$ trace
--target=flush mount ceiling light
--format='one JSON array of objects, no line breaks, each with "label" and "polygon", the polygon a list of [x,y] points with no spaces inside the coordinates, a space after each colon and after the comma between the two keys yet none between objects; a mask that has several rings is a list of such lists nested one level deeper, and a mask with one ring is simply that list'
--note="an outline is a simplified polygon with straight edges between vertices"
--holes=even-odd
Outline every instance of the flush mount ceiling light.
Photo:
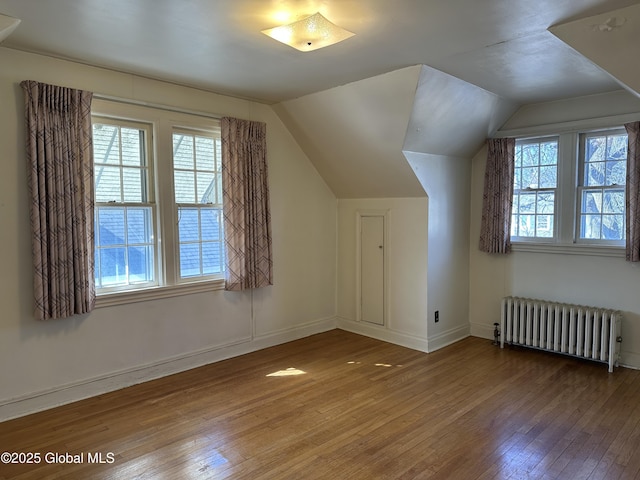
[{"label": "flush mount ceiling light", "polygon": [[265,34],[300,51],[307,52],[335,44],[345,40],[355,34],[335,25],[319,13],[316,13],[293,23],[261,31]]},{"label": "flush mount ceiling light", "polygon": [[15,29],[19,25],[21,21],[20,19],[14,18],[0,14],[0,42],[7,38]]}]

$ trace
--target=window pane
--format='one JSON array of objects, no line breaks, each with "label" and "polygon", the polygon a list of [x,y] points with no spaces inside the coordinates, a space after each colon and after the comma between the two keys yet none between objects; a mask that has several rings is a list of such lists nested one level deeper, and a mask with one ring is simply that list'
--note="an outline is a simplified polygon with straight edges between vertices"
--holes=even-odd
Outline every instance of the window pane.
[{"label": "window pane", "polygon": [[518,225],[519,223],[519,235],[525,237],[535,237],[535,215],[520,215]]},{"label": "window pane", "polygon": [[143,184],[144,180],[142,170],[138,168],[123,168],[124,203],[125,202],[137,203],[146,201],[145,194],[145,190]]},{"label": "window pane", "polygon": [[536,212],[539,214],[553,214],[555,207],[554,203],[555,199],[555,194],[550,192],[548,193],[538,193],[538,202]]},{"label": "window pane", "polygon": [[540,144],[540,165],[557,165],[558,150],[558,146],[557,141],[553,140],[555,141],[545,142]]},{"label": "window pane", "polygon": [[133,283],[148,282],[153,280],[153,254],[151,248],[146,246],[128,247],[129,283]]},{"label": "window pane", "polygon": [[119,131],[119,127],[97,123],[93,125],[93,141],[94,163],[107,164],[119,164],[120,160]]},{"label": "window pane", "polygon": [[529,168],[522,168],[522,177],[521,181],[523,190],[525,188],[538,188],[538,167],[531,167]]},{"label": "window pane", "polygon": [[196,169],[200,170],[215,171],[214,145],[214,139],[205,137],[195,137],[196,149]]},{"label": "window pane", "polygon": [[124,208],[112,207],[100,207],[96,209],[97,222],[96,229],[97,244],[101,246],[125,245],[125,217]]},{"label": "window pane", "polygon": [[519,213],[535,213],[536,209],[536,193],[521,193],[519,201]]},{"label": "window pane", "polygon": [[608,190],[604,192],[603,199],[603,213],[608,214],[612,213],[617,214],[624,214],[625,208],[625,194],[623,190]]},{"label": "window pane", "polygon": [[585,162],[599,162],[604,161],[605,155],[606,137],[588,137],[586,144],[586,155]]},{"label": "window pane", "polygon": [[187,208],[181,207],[179,210],[179,224],[178,222],[179,238],[179,242],[188,242],[199,241],[200,235],[199,213],[197,208]]},{"label": "window pane", "polygon": [[582,193],[582,200],[581,204],[583,213],[596,213],[600,214],[602,210],[602,190],[584,190]]},{"label": "window pane", "polygon": [[557,166],[548,166],[540,167],[540,181],[539,188],[555,188],[557,185]]},{"label": "window pane", "polygon": [[98,166],[94,166],[95,192],[95,201],[99,203],[107,203],[112,201],[121,202],[122,200],[122,196],[120,180],[120,167]]},{"label": "window pane", "polygon": [[122,247],[123,248],[110,248],[100,249],[100,267],[101,279],[97,283],[103,287],[126,284],[127,280],[126,255],[126,249]]},{"label": "window pane", "polygon": [[129,244],[152,243],[152,233],[151,212],[151,208],[127,208],[127,238]]},{"label": "window pane", "polygon": [[197,276],[201,275],[201,269],[200,244],[180,244],[180,271],[181,277]]},{"label": "window pane", "polygon": [[610,161],[606,162],[606,185],[626,185],[626,166],[627,162],[626,161]]},{"label": "window pane", "polygon": [[599,186],[605,184],[605,162],[596,162],[594,163],[589,163],[585,165],[585,186]]},{"label": "window pane", "polygon": [[201,209],[201,232],[203,240],[221,240],[221,227],[220,229],[221,214],[220,209]]},{"label": "window pane", "polygon": [[607,145],[606,160],[618,160],[627,158],[627,135],[613,135],[607,137]]},{"label": "window pane", "polygon": [[624,215],[603,215],[602,222],[602,238],[606,240],[621,240],[625,238]]},{"label": "window pane", "polygon": [[175,199],[176,203],[196,203],[195,178],[195,172],[175,171],[174,173]]},{"label": "window pane", "polygon": [[553,227],[554,215],[537,215],[536,236],[539,237],[548,238],[553,236]]},{"label": "window pane", "polygon": [[539,144],[527,144],[523,146],[522,159],[522,167],[531,166],[537,166],[539,163]]},{"label": "window pane", "polygon": [[144,130],[122,127],[121,129],[122,141],[122,161],[123,165],[132,166],[144,166],[144,155],[142,154],[142,150],[144,143]]},{"label": "window pane", "polygon": [[194,165],[193,158],[194,154],[193,147],[193,137],[190,135],[186,135],[174,133],[173,136],[173,162],[174,168],[185,169],[193,169]]},{"label": "window pane", "polygon": [[203,274],[208,275],[222,273],[222,246],[220,242],[207,242],[202,244],[203,264]]},{"label": "window pane", "polygon": [[199,172],[197,176],[197,195],[198,203],[213,203],[215,195],[214,173],[203,173]]},{"label": "window pane", "polygon": [[590,239],[601,239],[601,215],[581,215],[581,238]]},{"label": "window pane", "polygon": [[153,282],[155,278],[154,268],[155,256],[155,245],[153,241],[152,207],[117,207],[101,206],[96,208],[96,286],[101,287],[109,287],[129,284],[138,282]]}]

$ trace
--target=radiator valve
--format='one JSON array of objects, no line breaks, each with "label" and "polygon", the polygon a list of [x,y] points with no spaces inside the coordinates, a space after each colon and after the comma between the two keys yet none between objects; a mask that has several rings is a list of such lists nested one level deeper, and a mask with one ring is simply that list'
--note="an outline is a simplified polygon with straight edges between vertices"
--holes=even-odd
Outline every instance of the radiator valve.
[{"label": "radiator valve", "polygon": [[498,323],[494,323],[494,338],[493,345],[499,345],[500,332]]}]

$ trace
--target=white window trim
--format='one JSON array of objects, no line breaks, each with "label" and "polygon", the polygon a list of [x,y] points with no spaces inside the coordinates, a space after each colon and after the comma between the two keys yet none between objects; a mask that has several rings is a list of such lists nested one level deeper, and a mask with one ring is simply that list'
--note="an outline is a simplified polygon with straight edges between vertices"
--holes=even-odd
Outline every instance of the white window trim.
[{"label": "white window trim", "polygon": [[125,304],[135,303],[153,300],[213,291],[224,290],[225,279],[207,279],[199,282],[183,283],[172,285],[151,287],[140,289],[116,292],[105,292],[96,296],[96,308],[106,307]]},{"label": "white window trim", "polygon": [[[559,187],[559,206],[556,220],[558,231],[556,240],[545,242],[538,239],[512,239],[512,252],[518,252],[615,257],[625,258],[625,245],[590,244],[575,241],[577,206],[576,183],[568,194],[565,188]],[[624,124],[640,120],[640,113],[633,113],[542,125],[533,125],[521,128],[500,130],[493,137],[498,138],[513,137],[517,138],[572,135],[576,136],[587,131],[603,130],[617,128]],[[575,142],[561,142],[558,154],[560,159],[569,154],[570,158],[577,159],[579,142]],[[577,177],[577,162],[573,160],[570,164],[569,176],[574,182]],[[567,222],[561,221],[568,215],[573,221]],[[563,148],[571,151],[562,151]]]},{"label": "white window trim", "polygon": [[192,281],[185,281],[179,278],[177,259],[175,255],[177,244],[177,228],[172,224],[175,211],[173,184],[172,143],[172,132],[174,128],[207,131],[219,131],[219,117],[208,113],[188,111],[167,106],[129,101],[124,99],[94,96],[92,104],[92,115],[107,120],[130,121],[152,125],[153,138],[151,145],[156,177],[149,180],[156,192],[156,205],[160,213],[156,216],[158,223],[156,231],[158,285],[122,290],[103,290],[96,294],[96,308],[127,304],[186,295],[223,290],[225,281],[222,275],[214,277],[197,278]]}]

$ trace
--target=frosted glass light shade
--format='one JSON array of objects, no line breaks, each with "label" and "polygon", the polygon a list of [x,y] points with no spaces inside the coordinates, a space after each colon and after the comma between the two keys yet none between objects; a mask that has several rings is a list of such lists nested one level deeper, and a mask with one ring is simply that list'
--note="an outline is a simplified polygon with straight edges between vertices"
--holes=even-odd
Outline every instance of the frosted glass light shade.
[{"label": "frosted glass light shade", "polygon": [[331,45],[343,41],[355,34],[332,23],[319,13],[315,14],[290,24],[265,30],[261,32],[269,36],[298,50],[305,52],[311,51]]},{"label": "frosted glass light shade", "polygon": [[14,18],[0,14],[0,42],[7,38],[15,29],[19,25],[21,21],[20,19]]}]

